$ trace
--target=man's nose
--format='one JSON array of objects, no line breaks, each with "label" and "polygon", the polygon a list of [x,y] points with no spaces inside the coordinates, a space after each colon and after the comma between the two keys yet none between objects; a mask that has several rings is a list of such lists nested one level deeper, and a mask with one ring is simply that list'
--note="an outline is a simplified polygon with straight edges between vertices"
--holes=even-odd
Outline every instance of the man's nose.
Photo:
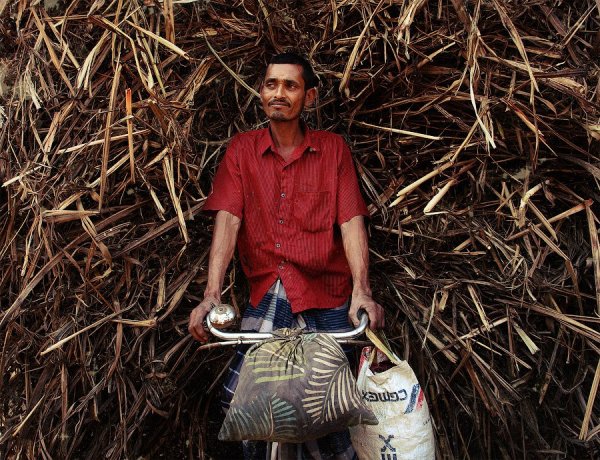
[{"label": "man's nose", "polygon": [[276,86],[276,91],[275,95],[278,97],[282,97],[284,94],[284,86],[280,84]]}]

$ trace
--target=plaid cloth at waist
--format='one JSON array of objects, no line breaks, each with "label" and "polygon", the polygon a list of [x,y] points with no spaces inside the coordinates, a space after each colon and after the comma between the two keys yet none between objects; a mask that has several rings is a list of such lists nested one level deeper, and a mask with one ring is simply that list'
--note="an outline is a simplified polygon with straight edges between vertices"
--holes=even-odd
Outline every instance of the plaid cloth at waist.
[{"label": "plaid cloth at waist", "polygon": [[[309,331],[326,332],[337,332],[348,331],[353,329],[348,320],[348,301],[339,307],[331,309],[316,309],[308,310],[296,315],[292,314],[291,307],[282,284],[277,280],[260,302],[256,309],[249,305],[244,313],[240,329],[244,331],[268,332],[285,327],[299,327]],[[284,460],[292,459],[315,460],[353,460],[357,458],[351,443],[349,432],[346,430],[338,433],[332,433],[319,439],[299,444],[288,444],[278,443],[277,448],[277,458]],[[222,408],[227,410],[236,388],[245,353],[250,346],[242,346],[237,347],[235,356],[231,364],[223,385]],[[243,441],[244,455],[245,460],[264,460],[267,455],[267,443],[260,441]],[[347,354],[353,353],[353,348],[345,349]]]}]

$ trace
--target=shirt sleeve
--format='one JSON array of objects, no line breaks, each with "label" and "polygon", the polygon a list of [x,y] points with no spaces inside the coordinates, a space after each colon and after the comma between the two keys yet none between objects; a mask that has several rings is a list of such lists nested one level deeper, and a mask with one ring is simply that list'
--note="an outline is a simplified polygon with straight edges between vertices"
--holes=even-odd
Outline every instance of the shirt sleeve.
[{"label": "shirt sleeve", "polygon": [[356,173],[355,168],[350,151],[346,143],[342,141],[341,157],[339,162],[338,169],[337,204],[337,210],[336,223],[340,225],[359,215],[365,216],[369,216],[368,210],[361,194]]},{"label": "shirt sleeve", "polygon": [[235,136],[231,141],[219,166],[213,182],[212,190],[203,207],[203,211],[217,211],[224,210],[242,219],[244,207],[243,198],[243,186],[239,162],[240,150],[240,143]]}]

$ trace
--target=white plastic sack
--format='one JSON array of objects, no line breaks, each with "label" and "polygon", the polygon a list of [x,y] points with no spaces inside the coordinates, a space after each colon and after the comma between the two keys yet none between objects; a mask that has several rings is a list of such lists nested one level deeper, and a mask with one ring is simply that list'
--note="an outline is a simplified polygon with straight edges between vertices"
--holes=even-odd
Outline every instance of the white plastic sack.
[{"label": "white plastic sack", "polygon": [[360,460],[422,460],[435,459],[435,447],[433,431],[428,406],[419,383],[413,371],[407,362],[401,360],[388,349],[390,360],[396,365],[382,373],[374,374],[370,369],[370,355],[373,347],[364,347],[357,382],[357,386],[366,404],[373,412],[379,421],[377,426],[360,425],[350,428],[351,437],[354,448]]}]

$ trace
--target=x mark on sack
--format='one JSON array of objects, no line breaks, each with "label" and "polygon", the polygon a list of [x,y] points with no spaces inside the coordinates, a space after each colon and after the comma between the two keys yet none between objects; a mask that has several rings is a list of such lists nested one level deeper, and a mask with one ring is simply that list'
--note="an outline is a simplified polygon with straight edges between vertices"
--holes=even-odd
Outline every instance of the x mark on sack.
[{"label": "x mark on sack", "polygon": [[391,439],[395,438],[394,437],[393,435],[388,436],[387,439],[382,436],[383,435],[378,435],[380,439],[384,442],[384,447],[380,449],[382,453],[385,452],[388,447],[391,452],[395,452],[396,450],[390,443]]}]

